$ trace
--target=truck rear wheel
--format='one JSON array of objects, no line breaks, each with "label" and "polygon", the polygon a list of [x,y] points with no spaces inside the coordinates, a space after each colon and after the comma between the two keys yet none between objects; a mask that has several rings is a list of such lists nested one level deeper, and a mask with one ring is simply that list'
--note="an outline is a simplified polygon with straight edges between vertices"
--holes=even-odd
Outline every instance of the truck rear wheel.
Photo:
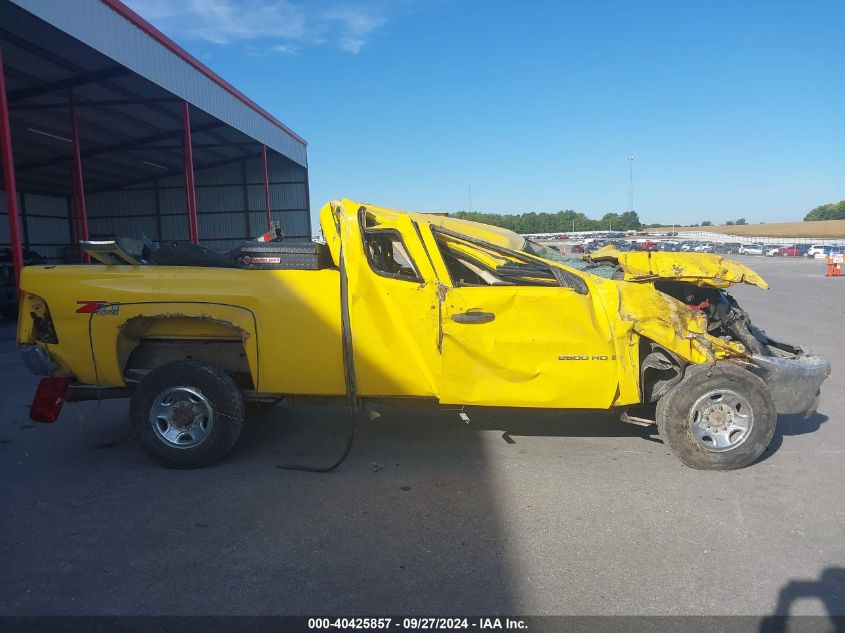
[{"label": "truck rear wheel", "polygon": [[751,372],[730,361],[688,367],[684,378],[658,401],[656,415],[658,430],[664,441],[685,465],[698,469],[730,470],[744,467],[754,462],[770,444],[776,425],[777,415],[772,397],[763,381]]},{"label": "truck rear wheel", "polygon": [[130,405],[130,424],[133,435],[147,455],[159,464],[173,468],[200,468],[210,464],[222,457],[235,445],[242,431],[245,414],[244,404],[241,392],[228,374],[213,366],[192,361],[174,361],[154,369],[139,383]]}]

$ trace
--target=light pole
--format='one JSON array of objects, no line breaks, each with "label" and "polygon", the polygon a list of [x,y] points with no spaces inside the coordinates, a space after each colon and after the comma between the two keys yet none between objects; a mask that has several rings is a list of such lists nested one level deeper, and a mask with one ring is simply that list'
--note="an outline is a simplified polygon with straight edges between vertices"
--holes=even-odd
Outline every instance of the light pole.
[{"label": "light pole", "polygon": [[629,165],[629,179],[628,202],[628,211],[634,211],[633,188],[633,167],[634,155],[627,155],[626,159]]}]

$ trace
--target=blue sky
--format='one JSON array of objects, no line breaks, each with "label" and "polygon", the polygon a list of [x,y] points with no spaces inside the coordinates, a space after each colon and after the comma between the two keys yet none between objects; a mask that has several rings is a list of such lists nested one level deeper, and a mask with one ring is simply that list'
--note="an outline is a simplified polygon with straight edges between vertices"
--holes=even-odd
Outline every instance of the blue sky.
[{"label": "blue sky", "polygon": [[473,210],[501,212],[579,210],[593,216],[626,209],[628,188],[627,154],[634,154],[634,204],[643,222],[719,222],[744,216],[750,221],[797,221],[813,206],[845,198],[845,73],[845,3],[838,0],[795,2],[487,2],[464,0],[130,0],[130,6],[309,141],[312,208],[316,211],[328,199],[344,197],[408,209],[453,211],[468,208],[470,185]]}]

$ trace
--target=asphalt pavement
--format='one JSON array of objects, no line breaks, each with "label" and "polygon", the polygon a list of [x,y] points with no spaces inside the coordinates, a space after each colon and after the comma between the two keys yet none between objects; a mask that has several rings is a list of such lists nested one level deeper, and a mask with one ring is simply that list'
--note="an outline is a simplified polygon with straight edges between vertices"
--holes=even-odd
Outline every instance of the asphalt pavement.
[{"label": "asphalt pavement", "polygon": [[26,410],[37,380],[28,374],[13,347],[13,324],[0,326],[0,615],[65,614],[497,614],[845,614],[845,278],[825,278],[823,262],[744,257],[772,284],[769,291],[744,286],[733,293],[769,335],[827,355],[833,367],[817,414],[811,418],[781,417],[773,444],[756,465],[734,472],[700,472],[684,467],[659,440],[654,429],[624,425],[611,415],[472,411],[469,426],[454,413],[393,411],[358,427],[350,458],[335,472],[321,475],[279,469],[293,462],[328,463],[342,450],[348,419],[344,410],[278,406],[252,417],[237,448],[219,464],[199,471],[168,471],[147,460],[128,435],[125,400],[67,406],[56,425],[29,423]]}]

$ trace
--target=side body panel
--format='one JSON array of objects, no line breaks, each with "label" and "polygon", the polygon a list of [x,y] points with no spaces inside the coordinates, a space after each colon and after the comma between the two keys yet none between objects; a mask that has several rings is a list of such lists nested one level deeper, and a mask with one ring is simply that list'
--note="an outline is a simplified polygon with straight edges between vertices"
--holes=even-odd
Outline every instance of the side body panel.
[{"label": "side body panel", "polygon": [[358,207],[338,208],[346,270],[349,287],[349,311],[355,372],[355,388],[358,396],[425,397],[436,397],[440,378],[440,357],[437,345],[439,330],[439,301],[437,297],[437,283],[428,257],[411,220],[406,216],[390,219],[380,218],[377,213],[371,214],[379,231],[394,231],[400,235],[402,242],[419,275],[417,280],[394,278],[378,274],[368,261],[362,236]]},{"label": "side body panel", "polygon": [[[53,357],[83,383],[123,386],[123,364],[133,348],[144,338],[171,339],[214,338],[243,340],[255,388],[262,393],[340,395],[345,393],[340,336],[339,276],[336,270],[306,271],[245,270],[210,268],[145,266],[65,266],[25,268],[21,288],[46,299],[60,343],[46,346]],[[92,313],[77,312],[87,302],[106,302]]]},{"label": "side body panel", "polygon": [[[499,406],[565,408],[606,408],[612,405],[617,395],[620,365],[610,328],[602,312],[596,313],[591,297],[566,288],[550,287],[491,286],[453,288],[446,294],[443,327],[443,382],[440,396],[442,402]],[[451,317],[467,312],[485,312],[495,314],[495,319],[487,323],[458,323]]]}]

